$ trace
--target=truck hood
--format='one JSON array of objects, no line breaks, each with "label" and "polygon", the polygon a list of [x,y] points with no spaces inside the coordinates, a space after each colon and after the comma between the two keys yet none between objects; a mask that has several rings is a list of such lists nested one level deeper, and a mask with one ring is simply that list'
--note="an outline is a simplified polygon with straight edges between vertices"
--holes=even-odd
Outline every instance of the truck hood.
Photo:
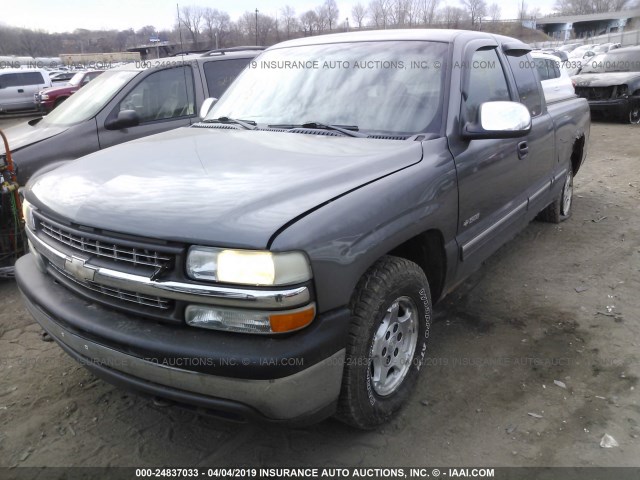
[{"label": "truck hood", "polygon": [[79,87],[80,86],[67,84],[63,86],[55,86],[46,88],[40,91],[43,93],[48,94],[56,94],[69,93],[73,92],[79,88]]},{"label": "truck hood", "polygon": [[[44,126],[40,123],[33,125],[26,122],[22,124],[8,128],[5,131],[11,151],[14,152],[28,145],[34,144],[65,132],[70,126]],[[0,142],[0,153],[5,153],[3,142]]]},{"label": "truck hood", "polygon": [[[286,224],[348,192],[420,161],[422,157],[421,142],[313,135],[268,131],[224,130],[200,128],[181,128],[96,152],[40,177],[27,186],[26,197],[35,206],[77,224],[118,232],[179,242],[245,248],[267,248],[271,237]],[[336,222],[348,221],[348,212],[336,212]]]},{"label": "truck hood", "polygon": [[640,72],[613,72],[609,73],[594,73],[592,74],[588,73],[577,75],[572,77],[578,87],[604,87],[624,84],[635,80],[640,79]]}]

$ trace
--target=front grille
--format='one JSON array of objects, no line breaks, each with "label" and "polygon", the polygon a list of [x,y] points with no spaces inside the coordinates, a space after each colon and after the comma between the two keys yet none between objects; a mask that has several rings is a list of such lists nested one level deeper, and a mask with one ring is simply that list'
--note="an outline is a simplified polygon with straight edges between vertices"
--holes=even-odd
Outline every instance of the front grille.
[{"label": "front grille", "polygon": [[139,266],[152,267],[156,269],[163,269],[169,267],[173,259],[172,255],[148,249],[125,246],[121,244],[102,241],[86,236],[80,235],[76,232],[52,224],[41,218],[40,223],[40,231],[52,238],[66,245],[79,252],[87,253],[103,259],[108,259],[117,262],[126,262],[134,267]]},{"label": "front grille", "polygon": [[606,100],[612,98],[614,86],[609,86],[607,87],[576,87],[575,91],[577,95],[588,100]]},{"label": "front grille", "polygon": [[74,283],[90,290],[107,296],[116,298],[125,301],[148,307],[152,307],[164,310],[168,310],[171,306],[171,301],[160,297],[145,295],[121,289],[109,287],[89,281],[80,281],[63,270],[52,264],[50,264],[56,272]]}]

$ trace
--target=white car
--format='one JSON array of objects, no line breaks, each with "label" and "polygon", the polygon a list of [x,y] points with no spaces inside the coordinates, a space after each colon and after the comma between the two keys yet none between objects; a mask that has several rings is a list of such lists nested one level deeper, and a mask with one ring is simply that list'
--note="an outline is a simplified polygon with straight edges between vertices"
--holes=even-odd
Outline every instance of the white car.
[{"label": "white car", "polygon": [[532,51],[531,55],[535,63],[536,68],[540,77],[546,102],[551,103],[574,96],[575,96],[575,88],[564,62],[557,56],[542,52]]}]

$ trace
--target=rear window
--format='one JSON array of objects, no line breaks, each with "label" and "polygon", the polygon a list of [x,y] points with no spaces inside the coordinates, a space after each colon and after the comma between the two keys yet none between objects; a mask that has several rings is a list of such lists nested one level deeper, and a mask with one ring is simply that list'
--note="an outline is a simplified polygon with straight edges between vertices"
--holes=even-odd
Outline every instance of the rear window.
[{"label": "rear window", "polygon": [[220,98],[227,88],[245,67],[249,63],[250,59],[232,59],[230,60],[220,60],[208,62],[204,64],[204,70],[210,97]]},{"label": "rear window", "polygon": [[0,88],[14,87],[45,84],[44,80],[40,72],[18,72],[16,73],[0,74]]},{"label": "rear window", "polygon": [[510,66],[514,76],[521,103],[523,103],[529,110],[531,115],[535,116],[540,114],[542,110],[542,97],[539,88],[539,82],[536,76],[535,69],[523,67],[523,63],[529,62],[522,62],[523,57],[507,56]]},{"label": "rear window", "polygon": [[541,81],[548,80],[558,78],[561,76],[558,64],[558,62],[548,59],[538,58],[534,58],[535,65],[539,76]]}]

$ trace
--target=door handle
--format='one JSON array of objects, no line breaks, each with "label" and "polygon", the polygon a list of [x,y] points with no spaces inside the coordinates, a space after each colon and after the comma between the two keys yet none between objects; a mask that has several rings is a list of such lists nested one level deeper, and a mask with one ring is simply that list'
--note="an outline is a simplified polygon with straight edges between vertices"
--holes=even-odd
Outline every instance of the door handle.
[{"label": "door handle", "polygon": [[24,93],[24,89],[18,89],[18,93]]},{"label": "door handle", "polygon": [[519,143],[518,144],[517,148],[518,152],[518,155],[519,159],[523,159],[528,156],[529,150],[528,144],[527,141],[523,141]]}]

